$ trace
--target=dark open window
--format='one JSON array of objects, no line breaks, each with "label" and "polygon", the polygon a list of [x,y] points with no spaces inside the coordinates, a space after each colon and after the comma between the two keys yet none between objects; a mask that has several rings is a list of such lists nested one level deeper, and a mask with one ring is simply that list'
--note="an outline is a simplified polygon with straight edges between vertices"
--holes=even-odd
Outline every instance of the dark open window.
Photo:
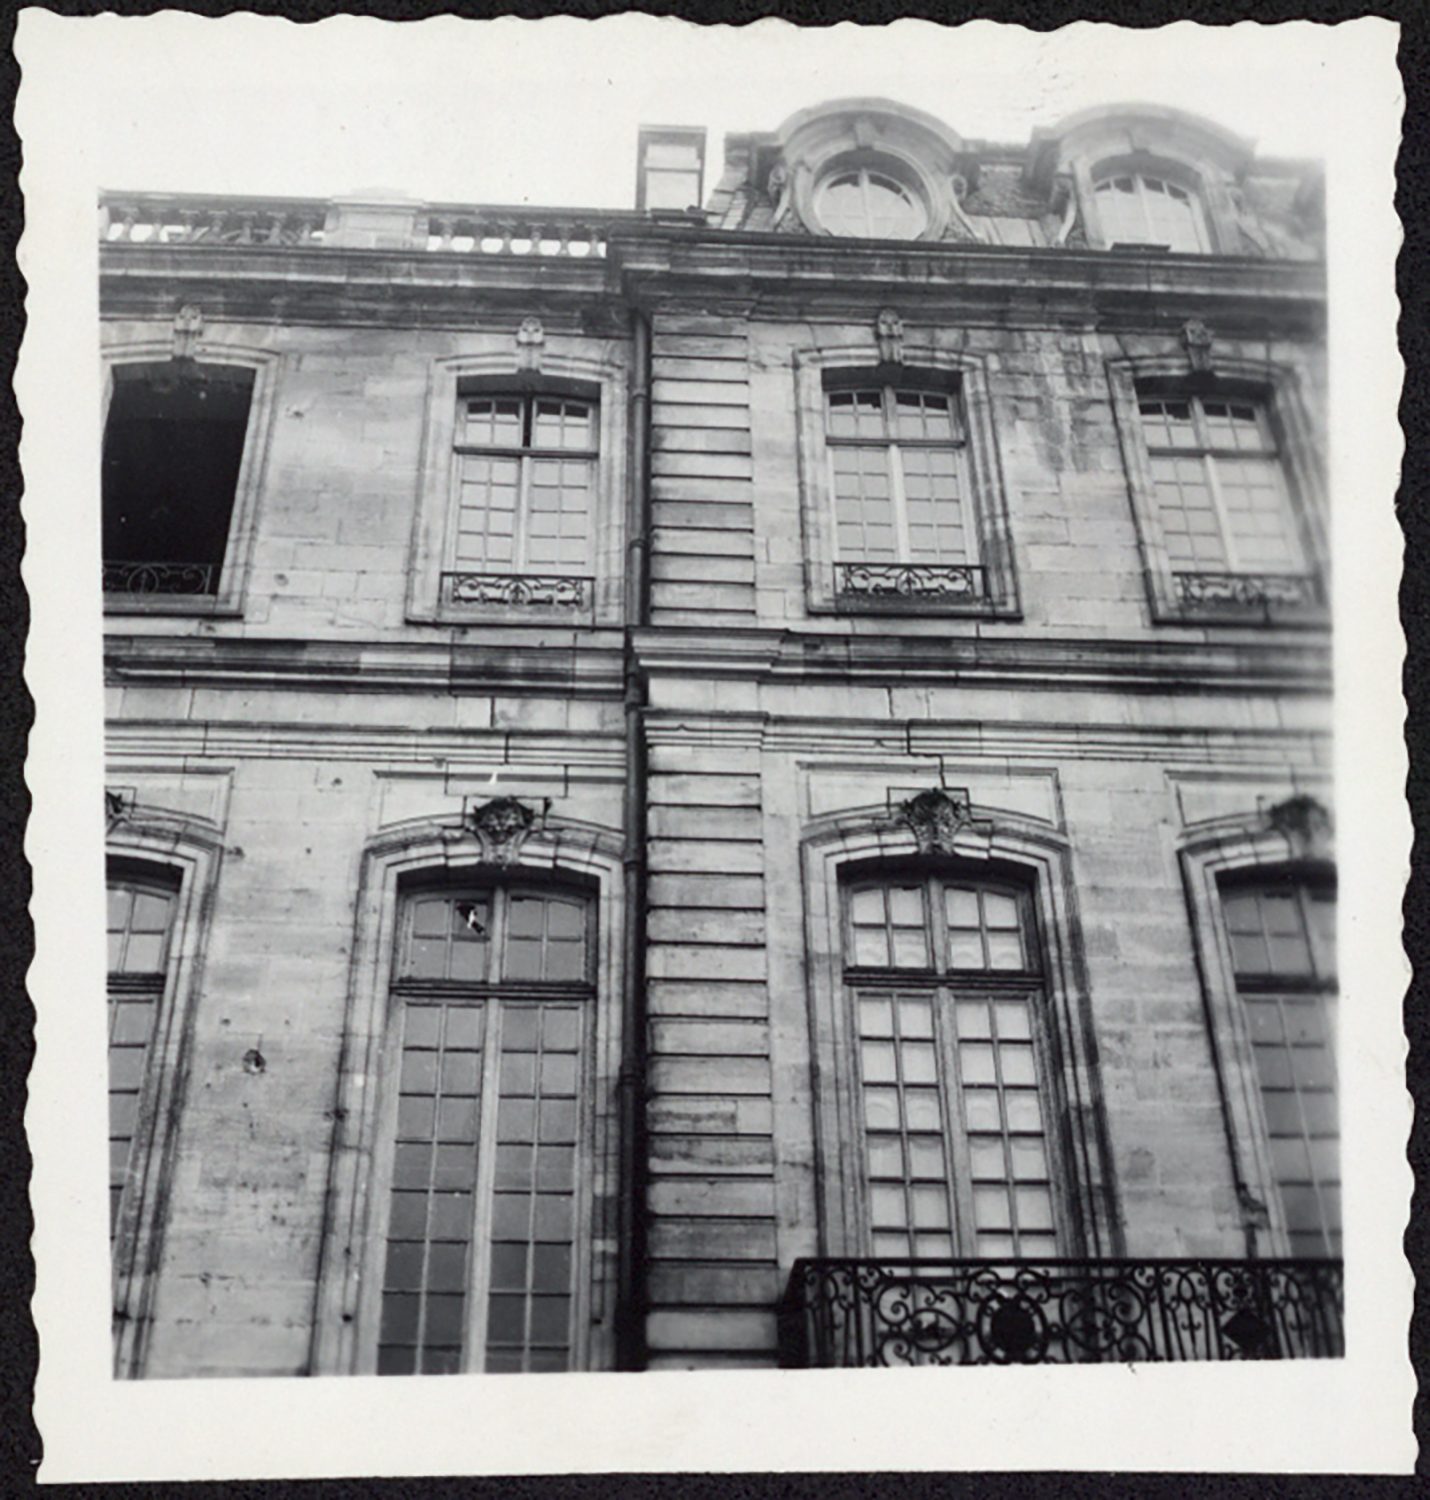
[{"label": "dark open window", "polygon": [[242,368],[173,361],[117,366],[104,436],[102,479],[104,585],[106,592],[124,594],[216,595],[227,548],[250,411],[254,371]]}]

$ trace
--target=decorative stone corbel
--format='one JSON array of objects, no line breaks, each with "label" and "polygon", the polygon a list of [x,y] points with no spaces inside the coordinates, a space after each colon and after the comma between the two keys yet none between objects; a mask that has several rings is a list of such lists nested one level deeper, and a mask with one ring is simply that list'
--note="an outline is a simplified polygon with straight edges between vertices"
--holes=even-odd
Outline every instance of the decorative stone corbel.
[{"label": "decorative stone corbel", "polygon": [[1212,353],[1213,337],[1206,324],[1199,319],[1189,319],[1182,325],[1181,340],[1188,357],[1191,369],[1195,372],[1205,373],[1212,371]]},{"label": "decorative stone corbel", "polygon": [[1297,794],[1265,810],[1266,826],[1286,838],[1295,858],[1329,858],[1332,852],[1333,821],[1329,810],[1315,798],[1307,794]]},{"label": "decorative stone corbel", "polygon": [[521,846],[537,822],[536,811],[514,797],[500,797],[468,810],[465,816],[468,828],[481,842],[484,861],[499,865],[512,863],[519,853]]},{"label": "decorative stone corbel", "polygon": [[955,841],[959,833],[971,820],[971,810],[968,792],[960,790],[949,792],[939,788],[931,788],[900,804],[897,815],[909,828],[914,836],[921,854],[954,852]]},{"label": "decorative stone corbel", "polygon": [[903,364],[903,341],[904,329],[901,317],[895,310],[886,308],[876,314],[875,329],[880,361],[884,364]]},{"label": "decorative stone corbel", "polygon": [[540,320],[534,316],[523,319],[516,334],[517,357],[518,369],[528,371],[539,371],[545,338],[544,328]]},{"label": "decorative stone corbel", "polygon": [[781,161],[774,164],[767,178],[767,193],[774,205],[771,227],[776,230],[783,224],[790,212],[793,194],[793,177],[789,167]]},{"label": "decorative stone corbel", "polygon": [[133,808],[135,797],[132,789],[124,788],[106,788],[104,792],[106,821],[106,833],[112,833],[114,829],[127,820]]},{"label": "decorative stone corbel", "polygon": [[172,335],[172,358],[177,361],[191,360],[195,358],[194,346],[204,333],[204,319],[200,307],[186,304],[180,308],[174,317]]},{"label": "decorative stone corbel", "polygon": [[950,191],[949,195],[950,215],[964,239],[977,243],[989,243],[989,237],[986,227],[978,225],[965,209],[962,203],[968,192],[968,182],[960,173],[953,173],[949,180]]},{"label": "decorative stone corbel", "polygon": [[1060,247],[1066,244],[1076,223],[1078,214],[1078,202],[1075,184],[1071,174],[1063,173],[1056,178],[1053,185],[1051,204],[1055,212],[1061,212],[1061,220],[1054,235],[1053,244]]}]

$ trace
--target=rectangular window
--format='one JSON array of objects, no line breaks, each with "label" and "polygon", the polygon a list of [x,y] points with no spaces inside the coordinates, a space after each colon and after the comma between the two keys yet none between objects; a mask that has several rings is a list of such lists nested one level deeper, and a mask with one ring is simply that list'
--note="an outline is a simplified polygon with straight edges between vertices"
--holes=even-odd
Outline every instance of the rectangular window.
[{"label": "rectangular window", "polygon": [[178,360],[162,363],[116,365],[103,442],[102,487],[104,589],[110,596],[214,598],[224,589],[231,528],[247,436],[255,373],[253,369]]},{"label": "rectangular window", "polygon": [[835,594],[846,608],[900,601],[909,606],[924,598],[932,602],[984,598],[988,591],[979,553],[966,458],[966,436],[957,397],[950,391],[874,387],[827,390],[825,397],[825,443],[834,516]]},{"label": "rectangular window", "polygon": [[1182,615],[1271,616],[1294,613],[1320,602],[1320,584],[1308,555],[1274,430],[1263,402],[1197,395],[1153,395],[1142,391],[1136,401],[1137,437],[1148,467],[1150,521],[1169,574],[1171,607]]},{"label": "rectangular window", "polygon": [[1026,895],[1014,889],[934,877],[857,884],[847,892],[846,976],[857,1018],[857,1075],[865,1151],[869,1249],[876,1258],[1053,1258],[1058,1252],[1053,1168],[1036,1035],[1041,987]]},{"label": "rectangular window", "polygon": [[596,405],[592,401],[556,395],[481,395],[460,396],[454,439],[454,503],[444,583],[444,602],[577,605],[588,603],[592,547],[592,517],[598,441]]},{"label": "rectangular window", "polygon": [[576,1368],[580,1347],[574,1312],[580,1292],[582,1089],[589,1043],[592,959],[588,900],[577,895],[500,887],[466,893],[423,893],[408,901],[394,990],[403,1008],[376,1368],[379,1374],[548,1371]]},{"label": "rectangular window", "polygon": [[1273,1168],[1292,1255],[1312,1257],[1340,1256],[1340,1188],[1334,1032],[1335,974],[1334,947],[1335,893],[1330,883],[1287,877],[1267,881],[1223,883],[1222,908],[1238,993],[1250,1033]]}]

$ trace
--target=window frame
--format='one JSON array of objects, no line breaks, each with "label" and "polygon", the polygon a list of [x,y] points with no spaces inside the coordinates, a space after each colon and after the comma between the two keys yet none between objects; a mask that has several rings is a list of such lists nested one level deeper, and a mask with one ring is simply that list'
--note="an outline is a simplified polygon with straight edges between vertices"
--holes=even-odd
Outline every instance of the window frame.
[{"label": "window frame", "polygon": [[548,814],[522,841],[519,858],[495,865],[483,858],[476,835],[461,835],[446,817],[414,818],[376,834],[364,852],[354,918],[351,977],[338,1084],[338,1115],[329,1178],[309,1369],[314,1373],[373,1373],[378,1312],[371,1287],[384,1279],[386,1196],[392,1187],[380,1157],[394,1136],[396,1092],[383,1086],[401,1039],[401,1008],[391,1002],[403,896],[422,887],[490,884],[494,881],[590,891],[596,961],[591,1019],[585,1043],[589,1086],[583,1098],[581,1175],[590,1206],[589,1255],[581,1273],[584,1301],[574,1333],[586,1369],[614,1368],[617,1277],[618,1080],[621,1054],[620,1000],[624,960],[619,939],[623,907],[621,835],[617,831]]},{"label": "window frame", "polygon": [[[1217,245],[1200,177],[1188,169],[1169,162],[1146,160],[1121,161],[1110,159],[1096,163],[1089,176],[1089,200],[1103,247],[1110,250],[1159,252],[1204,255],[1214,253]],[[1137,241],[1114,239],[1100,201],[1109,186],[1122,178],[1131,178],[1135,184],[1134,193],[1145,227],[1151,229],[1146,183],[1151,180],[1176,189],[1189,200],[1194,238],[1198,241],[1194,248],[1180,247],[1151,238]]]},{"label": "window frame", "polygon": [[113,1311],[113,1373],[117,1379],[143,1375],[153,1314],[156,1269],[160,1263],[171,1182],[176,1164],[177,1134],[188,1083],[194,1003],[200,989],[214,887],[218,875],[222,841],[221,830],[210,821],[136,803],[107,838],[106,877],[158,882],[174,892],[166,962],[147,1057],[126,1188],[110,1246]]},{"label": "window frame", "polygon": [[[382,1101],[374,1161],[375,1180],[385,1188],[373,1194],[365,1260],[372,1273],[364,1277],[359,1306],[358,1373],[378,1373],[400,1098],[396,1085],[404,1054],[404,1022],[410,1004],[484,1011],[478,1132],[466,1282],[462,1373],[483,1373],[485,1365],[496,1144],[497,1077],[504,1054],[497,1040],[507,1005],[522,1008],[546,1003],[577,1004],[583,1009],[576,1081],[577,1138],[574,1153],[570,1370],[585,1369],[589,1353],[591,1277],[584,1270],[590,1263],[593,1234],[592,1172],[594,1106],[592,1083],[596,1021],[597,893],[586,883],[534,879],[525,874],[511,880],[489,871],[486,879],[409,883],[400,891],[397,940],[394,944],[389,1013],[380,1065]],[[537,981],[487,976],[480,980],[426,979],[404,972],[415,906],[422,897],[490,897],[493,916],[493,956],[504,935],[512,898],[526,893],[578,899],[587,914],[586,973],[575,981]]]},{"label": "window frame", "polygon": [[[794,360],[802,521],[805,544],[806,609],[812,615],[878,614],[1016,619],[1021,615],[1004,481],[985,363],[981,357],[919,345],[912,336],[905,336],[905,362],[893,364],[879,360],[872,338],[865,346],[797,351]],[[982,569],[982,594],[939,594],[937,578],[924,593],[908,588],[856,593],[839,589],[835,501],[827,423],[827,396],[830,391],[877,388],[947,392],[962,426],[962,468],[966,478],[964,508],[974,561],[959,566]],[[898,562],[891,567],[906,570],[928,565]]]},{"label": "window frame", "polygon": [[[1097,1050],[1071,877],[1070,851],[1060,831],[1038,819],[977,807],[944,854],[925,855],[901,819],[891,818],[889,806],[851,808],[823,815],[807,826],[801,850],[805,919],[804,1008],[813,1090],[813,1222],[781,1242],[781,1264],[793,1254],[856,1258],[865,1254],[863,1119],[853,1060],[857,1037],[844,968],[844,888],[852,881],[923,870],[1015,888],[1025,893],[1038,943],[1042,990],[1043,1082],[1047,1139],[1064,1176],[1057,1187],[1061,1257],[1118,1255],[1125,1251],[1096,1058]],[[1026,974],[1004,982],[1027,991]],[[983,971],[968,971],[975,984],[988,977]]]},{"label": "window frame", "polygon": [[[223,330],[208,330],[194,352],[197,366],[228,367],[252,371],[252,384],[246,429],[228,529],[228,537],[215,593],[199,595],[134,594],[102,591],[104,613],[223,617],[242,617],[250,577],[282,363],[281,355],[228,340]],[[173,363],[173,336],[160,340],[154,337],[128,338],[102,349],[103,379],[100,419],[100,448],[102,453],[117,367]]]},{"label": "window frame", "polygon": [[1334,854],[1329,848],[1310,855],[1284,834],[1268,830],[1260,818],[1234,816],[1190,832],[1179,852],[1213,1062],[1220,1079],[1232,1169],[1237,1187],[1248,1256],[1264,1258],[1289,1256],[1291,1252],[1263,1104],[1260,1079],[1243,998],[1238,985],[1222,903],[1223,888],[1241,883],[1253,884],[1288,876],[1335,884]]},{"label": "window frame", "polygon": [[[624,345],[550,334],[542,345],[539,371],[519,368],[511,339],[503,340],[506,347],[435,360],[429,371],[421,469],[410,546],[405,616],[409,623],[615,626],[621,623],[626,523],[625,491],[627,467],[627,355]],[[459,501],[459,407],[466,398],[485,395],[531,398],[547,395],[591,402],[596,406],[597,438],[590,503],[591,563],[579,574],[506,574],[501,577],[582,577],[586,582],[577,599],[567,590],[523,600],[520,596],[466,602],[449,598],[444,584]]]},{"label": "window frame", "polygon": [[[1005,870],[975,870],[958,863],[924,861],[848,871],[840,889],[845,944],[843,984],[851,1040],[852,1096],[858,1110],[864,1078],[859,1014],[863,1002],[881,994],[895,1000],[926,998],[932,1010],[934,1051],[940,1065],[936,1085],[945,1122],[945,1181],[952,1205],[952,1255],[935,1258],[961,1261],[980,1258],[975,1203],[976,1185],[969,1141],[973,1134],[965,1117],[970,1084],[962,1074],[954,1015],[958,1006],[972,1002],[1019,1001],[1027,1006],[1035,1082],[1043,1126],[1038,1138],[1043,1144],[1052,1229],[1030,1232],[1055,1241],[1052,1251],[1041,1248],[1028,1259],[1062,1259],[1076,1239],[1064,1188],[1069,1177],[1062,1158],[1059,1122],[1064,1112],[1054,1084],[1040,941],[1031,891]],[[853,899],[859,892],[915,886],[923,893],[925,941],[932,945],[933,964],[922,968],[901,965],[867,966],[849,962],[854,953]],[[1015,968],[957,966],[952,962],[949,924],[936,898],[952,888],[978,891],[1010,898],[1016,903],[1024,962]],[[856,1137],[863,1164],[858,1231],[859,1255],[876,1255],[871,1200],[875,1174],[867,1157],[868,1137],[875,1133],[865,1116]],[[1016,1224],[1006,1232],[1015,1248],[992,1259],[1023,1259],[1016,1244],[1021,1232]],[[1007,1126],[995,1134],[1007,1143],[1022,1133]],[[1011,1196],[1018,1180],[1009,1174],[1004,1191]]]},{"label": "window frame", "polygon": [[[1329,623],[1329,556],[1327,508],[1320,453],[1307,412],[1302,373],[1296,368],[1218,356],[1216,371],[1188,373],[1185,356],[1108,362],[1107,372],[1154,623],[1207,626],[1324,627]],[[1306,565],[1303,574],[1276,574],[1251,570],[1188,570],[1175,567],[1167,546],[1149,448],[1144,435],[1140,406],[1143,401],[1193,400],[1253,405],[1273,444],[1288,516]],[[1210,579],[1213,587],[1200,598],[1178,580]],[[1289,579],[1278,597],[1277,579]],[[1235,585],[1238,578],[1248,580],[1244,590]],[[1227,580],[1218,597],[1217,580]]]}]

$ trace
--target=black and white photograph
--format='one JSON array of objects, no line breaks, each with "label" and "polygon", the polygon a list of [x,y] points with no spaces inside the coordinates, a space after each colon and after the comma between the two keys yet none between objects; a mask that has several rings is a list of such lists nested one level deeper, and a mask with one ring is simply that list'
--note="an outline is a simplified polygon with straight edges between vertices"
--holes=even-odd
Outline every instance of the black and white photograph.
[{"label": "black and white photograph", "polygon": [[1399,124],[1394,25],[1072,26],[703,27],[638,15],[517,21],[61,16],[27,10],[18,27],[28,327],[19,371],[32,636],[37,1051],[31,1098],[43,1478],[66,1480],[776,1468],[1408,1469],[1412,1462],[1404,1064],[1399,906],[1409,851],[1399,667],[1393,167]]}]

